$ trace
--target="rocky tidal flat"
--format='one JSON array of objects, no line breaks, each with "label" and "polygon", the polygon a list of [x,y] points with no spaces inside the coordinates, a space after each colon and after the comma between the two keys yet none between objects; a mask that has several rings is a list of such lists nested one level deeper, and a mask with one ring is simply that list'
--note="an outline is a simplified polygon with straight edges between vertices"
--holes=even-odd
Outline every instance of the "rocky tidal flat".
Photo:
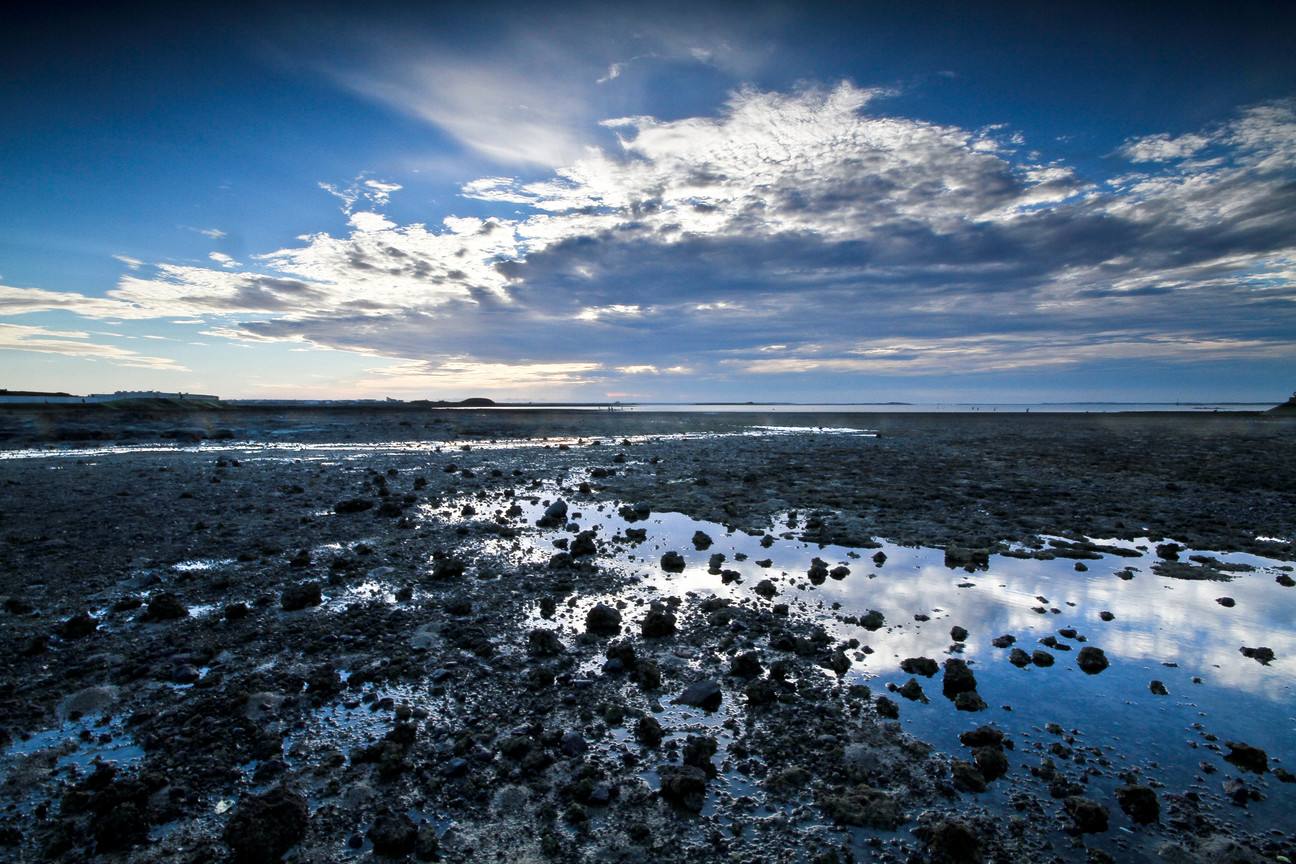
[{"label": "rocky tidal flat", "polygon": [[0,415],[0,828],[0,857],[17,861],[502,861],[1289,862],[1296,857],[1296,665],[1296,419],[1266,414],[838,415],[320,409],[118,413],[30,408]]}]

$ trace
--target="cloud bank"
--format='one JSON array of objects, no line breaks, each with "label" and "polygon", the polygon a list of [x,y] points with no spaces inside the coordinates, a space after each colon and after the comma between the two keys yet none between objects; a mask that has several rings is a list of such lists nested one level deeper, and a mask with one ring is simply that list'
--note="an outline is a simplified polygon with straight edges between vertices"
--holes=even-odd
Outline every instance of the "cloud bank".
[{"label": "cloud bank", "polygon": [[[499,209],[495,218],[444,217],[438,224],[395,224],[382,213],[401,185],[373,177],[326,189],[341,199],[351,221],[348,235],[308,234],[299,245],[243,259],[213,256],[214,265],[137,265],[104,297],[0,287],[0,315],[66,309],[88,318],[199,318],[232,339],[295,341],[397,361],[382,373],[391,384],[437,392],[451,386],[522,393],[539,388],[634,388],[651,379],[688,377],[693,393],[743,375],[754,393],[773,376],[966,374],[1079,367],[1114,360],[1160,362],[1293,359],[1296,313],[1296,104],[1255,105],[1217,126],[1180,136],[1157,135],[1129,141],[1106,158],[1119,170],[1097,179],[1075,166],[1040,163],[1009,129],[968,130],[886,115],[877,109],[882,92],[844,84],[785,92],[739,89],[717,115],[667,120],[638,115],[600,121],[615,143],[599,148],[512,129],[506,163],[561,164],[540,181],[488,175],[461,187],[466,203]],[[426,117],[476,148],[500,139],[489,109],[479,130],[451,121],[469,101],[490,106],[503,85],[468,67],[461,88],[440,86]],[[12,332],[7,338],[40,345],[49,334]],[[403,90],[378,97],[412,100]]]}]

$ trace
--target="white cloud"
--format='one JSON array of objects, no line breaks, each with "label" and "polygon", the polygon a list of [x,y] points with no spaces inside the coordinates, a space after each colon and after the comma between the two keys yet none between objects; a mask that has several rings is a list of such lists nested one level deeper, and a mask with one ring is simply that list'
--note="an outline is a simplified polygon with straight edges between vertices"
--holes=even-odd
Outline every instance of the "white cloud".
[{"label": "white cloud", "polygon": [[93,318],[151,318],[156,316],[150,311],[116,299],[91,297],[73,292],[57,292],[36,288],[23,288],[0,285],[0,316],[8,316],[62,310]]},{"label": "white cloud", "polygon": [[55,354],[107,361],[119,366],[171,371],[189,371],[169,359],[143,355],[115,346],[89,341],[90,334],[79,331],[57,331],[35,326],[0,323],[0,350],[13,350]]},{"label": "white cloud", "polygon": [[[613,151],[590,150],[540,183],[493,175],[464,185],[465,197],[519,206],[516,219],[446,215],[438,226],[398,225],[378,208],[400,185],[362,177],[336,193],[350,215],[347,235],[309,234],[296,246],[252,257],[248,267],[214,252],[211,267],[167,263],[125,274],[108,298],[0,286],[0,315],[64,309],[88,316],[203,320],[210,333],[240,341],[290,341],[399,361],[381,375],[388,386],[574,387],[620,375],[794,372],[917,374],[1069,367],[1123,357],[1169,362],[1177,358],[1290,358],[1280,338],[1296,295],[1291,166],[1296,165],[1296,123],[1290,105],[1260,106],[1199,135],[1141,139],[1123,148],[1126,158],[1152,158],[1135,173],[1100,184],[1083,180],[1073,166],[1024,157],[997,142],[1007,131],[991,127],[975,132],[872,113],[879,93],[844,84],[832,89],[776,93],[742,90],[715,116],[666,121],[641,116],[607,122],[621,137]],[[1129,321],[1163,321],[1145,332],[1129,332]],[[1017,336],[1066,331],[1075,338]]]},{"label": "white cloud", "polygon": [[1296,359],[1296,344],[1280,339],[1244,339],[1202,336],[1198,334],[1125,331],[1110,331],[1069,336],[1056,333],[935,338],[900,341],[876,340],[859,343],[836,354],[801,353],[790,357],[734,359],[724,362],[745,372],[762,375],[838,373],[888,375],[977,374],[1074,366],[1097,361],[1125,360],[1190,362],[1264,358]]},{"label": "white cloud", "polygon": [[216,262],[225,268],[230,269],[243,266],[229,255],[219,252],[210,252],[208,258]]},{"label": "white cloud", "polygon": [[555,386],[578,386],[595,382],[599,377],[590,375],[603,369],[600,364],[583,362],[561,363],[482,363],[469,358],[452,357],[416,361],[370,370],[383,378],[383,383],[403,389],[411,388],[438,389],[457,388],[473,390],[513,390],[521,392],[523,388],[536,385]]},{"label": "white cloud", "polygon": [[616,319],[639,318],[645,314],[645,310],[637,305],[614,304],[606,307],[587,307],[583,309],[574,317],[579,320],[592,322],[607,318]]}]

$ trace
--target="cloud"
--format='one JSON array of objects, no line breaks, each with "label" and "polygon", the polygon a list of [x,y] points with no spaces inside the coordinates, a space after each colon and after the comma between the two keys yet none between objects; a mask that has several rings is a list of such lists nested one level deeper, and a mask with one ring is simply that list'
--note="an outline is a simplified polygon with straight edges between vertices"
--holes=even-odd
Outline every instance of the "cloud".
[{"label": "cloud", "polygon": [[73,292],[56,292],[38,288],[24,288],[0,285],[0,316],[10,316],[52,311],[68,311],[91,318],[148,318],[157,317],[152,310],[139,308],[127,302],[109,298],[96,298]]},{"label": "cloud", "polygon": [[345,186],[320,182],[318,186],[343,201],[343,211],[349,214],[358,203],[363,202],[368,206],[375,208],[385,207],[389,203],[391,194],[403,188],[400,184],[369,178],[363,173]]},{"label": "cloud", "polygon": [[744,21],[703,7],[655,7],[650,11],[601,5],[548,10],[541,16],[524,16],[511,9],[507,15],[483,7],[481,26],[490,29],[491,39],[466,45],[446,40],[439,32],[418,29],[402,33],[388,28],[354,27],[347,50],[314,61],[321,70],[348,91],[435,126],[473,154],[510,167],[551,169],[573,163],[600,140],[597,123],[616,104],[641,95],[648,84],[628,81],[630,69],[684,67],[711,70],[735,82],[752,76],[766,60],[768,34],[776,31],[778,17],[747,9]]},{"label": "cloud", "polygon": [[35,326],[0,323],[0,350],[13,350],[55,354],[107,361],[119,366],[170,371],[189,371],[169,359],[142,355],[116,346],[87,341],[91,334],[77,331],[57,331]]},{"label": "cloud", "polygon": [[105,298],[0,287],[0,313],[66,309],[88,316],[202,319],[212,332],[243,341],[291,341],[397,361],[381,375],[386,384],[412,387],[571,388],[687,369],[695,386],[737,374],[935,375],[1082,368],[1120,359],[1156,362],[1291,361],[1290,333],[1296,331],[1296,183],[1296,115],[1290,102],[1253,106],[1210,128],[1178,137],[1152,136],[1127,142],[1112,158],[1128,160],[1128,172],[1100,182],[1073,165],[1040,162],[1013,142],[1019,133],[997,126],[974,131],[879,113],[882,92],[844,84],[783,92],[737,89],[717,114],[668,120],[636,115],[605,121],[617,144],[589,149],[538,181],[497,174],[463,184],[471,206],[509,204],[512,217],[444,216],[438,225],[398,225],[379,208],[400,185],[361,177],[337,194],[351,218],[346,236],[307,234],[299,245],[251,257],[245,266],[215,252],[212,267],[170,263],[130,271]]}]

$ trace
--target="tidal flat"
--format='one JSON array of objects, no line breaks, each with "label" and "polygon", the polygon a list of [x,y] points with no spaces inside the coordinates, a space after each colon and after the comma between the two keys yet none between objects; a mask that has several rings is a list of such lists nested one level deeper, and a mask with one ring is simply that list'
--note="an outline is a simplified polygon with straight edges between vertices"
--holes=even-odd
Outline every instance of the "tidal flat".
[{"label": "tidal flat", "polygon": [[118,412],[24,408],[0,413],[0,853],[10,861],[533,861],[1258,862],[1296,859],[1296,547],[1296,419],[1276,414],[845,414],[333,409]]}]

